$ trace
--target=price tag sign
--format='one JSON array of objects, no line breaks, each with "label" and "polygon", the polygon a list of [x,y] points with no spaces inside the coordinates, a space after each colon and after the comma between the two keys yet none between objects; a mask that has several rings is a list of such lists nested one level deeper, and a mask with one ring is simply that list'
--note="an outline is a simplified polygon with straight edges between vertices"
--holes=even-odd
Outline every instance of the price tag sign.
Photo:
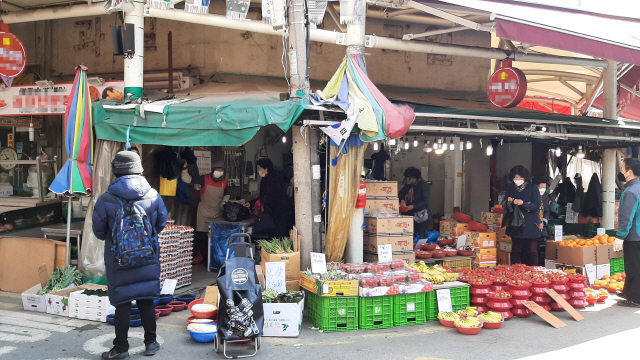
[{"label": "price tag sign", "polygon": [[386,244],[382,245],[378,245],[378,261],[381,262],[391,262],[392,260],[392,245],[390,244]]},{"label": "price tag sign", "polygon": [[452,304],[450,292],[450,289],[441,289],[436,291],[437,293],[438,312],[453,312],[452,308]]},{"label": "price tag sign", "polygon": [[561,225],[555,225],[555,241],[562,241],[563,239],[563,226]]},{"label": "price tag sign", "polygon": [[278,261],[274,262],[269,262],[265,263],[265,287],[268,289],[274,289],[278,293],[286,292],[286,270],[285,265],[287,264],[283,261]]},{"label": "price tag sign", "polygon": [[585,264],[585,267],[587,275],[589,279],[589,283],[592,284],[597,280],[597,275],[596,268],[597,267],[592,264]]},{"label": "price tag sign", "polygon": [[598,236],[605,235],[606,231],[605,228],[597,228],[597,234]]},{"label": "price tag sign", "polygon": [[462,249],[466,244],[467,239],[467,235],[462,235],[457,238],[457,246],[455,246],[459,249]]},{"label": "price tag sign", "polygon": [[323,274],[327,272],[326,263],[326,258],[324,253],[317,253],[311,252],[311,262],[312,272],[318,274]]},{"label": "price tag sign", "polygon": [[312,178],[315,180],[321,180],[321,169],[320,165],[312,165]]},{"label": "price tag sign", "polygon": [[217,306],[218,294],[218,290],[217,286],[208,286],[207,285],[204,299],[203,304],[210,304],[216,306]]},{"label": "price tag sign", "polygon": [[173,294],[175,290],[177,284],[177,280],[175,279],[165,279],[161,290],[161,294]]}]

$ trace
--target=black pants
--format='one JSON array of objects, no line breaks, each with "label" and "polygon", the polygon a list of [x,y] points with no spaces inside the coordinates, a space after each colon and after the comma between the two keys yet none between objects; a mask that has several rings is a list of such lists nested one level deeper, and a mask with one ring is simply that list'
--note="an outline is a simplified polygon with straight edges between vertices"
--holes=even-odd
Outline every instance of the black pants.
[{"label": "black pants", "polygon": [[523,263],[523,258],[527,257],[526,258],[526,265],[533,266],[538,266],[538,243],[539,239],[521,239],[513,238],[512,241],[511,264],[518,264]]},{"label": "black pants", "polygon": [[208,243],[208,232],[200,232],[196,231],[194,238],[194,258],[196,255],[196,249],[200,252],[203,257],[203,262],[207,267],[208,251],[207,253]]},{"label": "black pants", "polygon": [[[114,316],[115,334],[116,336],[113,342],[114,346],[119,353],[128,351],[129,347],[128,338],[128,332],[130,323],[131,303],[127,303],[116,306],[115,317]],[[137,300],[136,302],[139,310],[142,324],[144,331],[144,344],[147,345],[154,343],[156,340],[156,327],[155,310],[153,304],[153,300]]]},{"label": "black pants", "polygon": [[417,233],[419,235],[420,239],[425,239],[426,237],[426,231],[430,230],[431,228],[430,224],[432,224],[431,220],[430,220],[419,223],[414,221],[414,237]]},{"label": "black pants", "polygon": [[624,259],[624,268],[626,275],[626,279],[623,294],[625,295],[627,300],[630,300],[636,303],[640,303],[640,241],[623,241]]}]

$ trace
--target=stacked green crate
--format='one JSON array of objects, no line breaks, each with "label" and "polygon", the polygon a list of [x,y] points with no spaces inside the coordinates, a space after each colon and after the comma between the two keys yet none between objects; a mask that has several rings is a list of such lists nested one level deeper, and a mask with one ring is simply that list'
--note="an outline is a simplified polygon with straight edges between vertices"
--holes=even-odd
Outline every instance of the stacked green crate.
[{"label": "stacked green crate", "polygon": [[615,275],[613,274],[625,272],[624,262],[624,258],[619,258],[615,259],[611,259],[610,262],[610,275]]},{"label": "stacked green crate", "polygon": [[307,317],[314,325],[325,332],[334,332],[356,330],[358,329],[358,297],[323,297],[315,294],[309,293],[308,308],[308,312]]},{"label": "stacked green crate", "polygon": [[424,324],[426,323],[426,314],[425,293],[416,293],[414,294],[408,294],[394,295],[393,304],[393,326],[404,326]]},{"label": "stacked green crate", "polygon": [[[457,287],[449,288],[452,305],[452,309],[454,312],[465,308],[469,306],[470,304],[469,286],[463,286]],[[438,313],[439,312],[438,307],[436,291],[426,293],[427,321],[436,321]]]},{"label": "stacked green crate", "polygon": [[380,329],[393,327],[393,296],[377,296],[373,297],[359,297],[359,329]]}]

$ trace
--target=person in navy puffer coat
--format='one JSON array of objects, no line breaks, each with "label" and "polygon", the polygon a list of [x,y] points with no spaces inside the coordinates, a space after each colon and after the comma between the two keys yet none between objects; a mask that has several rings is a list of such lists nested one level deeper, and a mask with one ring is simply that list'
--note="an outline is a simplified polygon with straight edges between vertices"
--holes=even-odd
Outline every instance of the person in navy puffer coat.
[{"label": "person in navy puffer coat", "polygon": [[122,268],[111,252],[113,228],[116,214],[121,207],[117,199],[121,199],[125,202],[133,200],[144,209],[151,225],[156,234],[164,229],[167,219],[167,211],[161,197],[149,184],[142,175],[143,170],[139,156],[132,151],[120,151],[112,161],[112,170],[116,178],[110,185],[106,193],[100,196],[96,203],[93,214],[93,231],[96,237],[105,241],[104,257],[110,304],[116,307],[114,322],[116,335],[113,349],[101,355],[103,359],[129,359],[128,350],[129,346],[127,338],[132,301],[136,300],[145,334],[145,355],[154,355],[160,347],[156,340],[156,326],[153,302],[160,294],[160,273],[159,250],[157,243],[155,257],[151,262],[135,268]]}]

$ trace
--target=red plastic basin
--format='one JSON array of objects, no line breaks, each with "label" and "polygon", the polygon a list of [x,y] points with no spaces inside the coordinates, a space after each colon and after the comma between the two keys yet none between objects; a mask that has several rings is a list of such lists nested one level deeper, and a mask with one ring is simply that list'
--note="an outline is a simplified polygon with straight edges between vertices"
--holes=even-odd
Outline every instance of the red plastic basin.
[{"label": "red plastic basin", "polygon": [[483,322],[483,328],[488,329],[497,329],[501,327],[504,322],[504,320],[503,320],[499,322]]},{"label": "red plastic basin", "polygon": [[438,245],[436,244],[420,244],[420,249],[424,251],[431,251],[435,250]]},{"label": "red plastic basin", "polygon": [[472,221],[473,219],[472,217],[463,213],[459,212],[454,212],[454,219],[459,222],[466,223],[468,223]]},{"label": "red plastic basin", "polygon": [[455,327],[454,321],[453,320],[449,321],[451,320],[438,319],[441,324],[446,327],[451,327],[451,328]]},{"label": "red plastic basin", "polygon": [[466,335],[475,335],[479,333],[481,331],[482,327],[482,326],[477,327],[473,328],[456,326],[456,328],[458,331],[459,332]]},{"label": "red plastic basin", "polygon": [[218,310],[217,307],[214,311],[204,312],[197,312],[192,310],[192,307],[197,304],[201,304],[204,302],[204,298],[200,298],[193,301],[189,304],[188,308],[196,318],[205,319],[210,318],[214,318],[217,314]]}]

